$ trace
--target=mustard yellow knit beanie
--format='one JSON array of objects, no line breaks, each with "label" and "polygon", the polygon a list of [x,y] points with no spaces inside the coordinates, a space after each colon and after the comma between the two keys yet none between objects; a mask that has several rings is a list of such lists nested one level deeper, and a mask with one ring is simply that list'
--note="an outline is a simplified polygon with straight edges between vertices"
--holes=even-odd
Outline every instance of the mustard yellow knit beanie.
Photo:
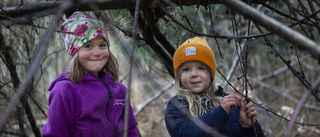
[{"label": "mustard yellow knit beanie", "polygon": [[182,64],[189,61],[199,61],[207,65],[212,71],[215,76],[216,70],[216,63],[215,59],[214,54],[208,44],[206,40],[200,37],[195,37],[187,40],[175,51],[173,58],[174,73],[176,76],[177,71]]}]

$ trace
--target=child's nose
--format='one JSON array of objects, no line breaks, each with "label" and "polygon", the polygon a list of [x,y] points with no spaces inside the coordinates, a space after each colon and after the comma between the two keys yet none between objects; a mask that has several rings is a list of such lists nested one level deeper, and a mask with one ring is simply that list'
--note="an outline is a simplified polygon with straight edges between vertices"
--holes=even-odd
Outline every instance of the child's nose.
[{"label": "child's nose", "polygon": [[98,48],[94,48],[93,53],[93,55],[101,55],[102,54],[100,49]]},{"label": "child's nose", "polygon": [[198,76],[198,71],[196,69],[192,69],[191,74],[192,77],[194,77]]}]

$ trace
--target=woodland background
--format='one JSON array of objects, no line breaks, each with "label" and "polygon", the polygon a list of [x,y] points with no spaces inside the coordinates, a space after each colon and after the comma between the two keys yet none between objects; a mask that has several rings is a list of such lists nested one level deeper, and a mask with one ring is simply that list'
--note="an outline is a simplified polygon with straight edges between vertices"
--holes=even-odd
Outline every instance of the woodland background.
[{"label": "woodland background", "polygon": [[120,78],[122,83],[128,87],[130,100],[139,124],[138,128],[142,137],[162,137],[169,136],[164,123],[164,112],[168,101],[177,93],[173,88],[173,78],[172,57],[175,49],[190,37],[199,36],[206,38],[215,54],[218,67],[218,72],[216,76],[216,84],[222,86],[227,92],[252,96],[258,115],[258,120],[267,136],[320,136],[320,99],[319,95],[320,71],[319,63],[320,59],[319,22],[320,0],[314,0],[181,0],[79,0],[75,1],[69,0],[56,1],[44,0],[0,0],[0,101],[0,136],[41,136],[42,128],[46,122],[46,115],[48,108],[48,96],[50,92],[46,90],[53,79],[54,79],[67,68],[70,58],[65,52],[61,37],[60,26],[64,19],[77,10],[88,11],[102,20],[108,27],[108,33],[111,40],[111,50],[116,56],[120,65],[121,73]]}]

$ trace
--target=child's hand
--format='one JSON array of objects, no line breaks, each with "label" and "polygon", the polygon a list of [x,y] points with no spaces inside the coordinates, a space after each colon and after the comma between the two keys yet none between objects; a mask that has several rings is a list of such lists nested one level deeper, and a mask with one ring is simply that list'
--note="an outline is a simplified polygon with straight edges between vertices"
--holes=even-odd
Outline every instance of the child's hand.
[{"label": "child's hand", "polygon": [[[253,106],[253,102],[251,102],[251,98],[249,96],[248,98],[248,103],[244,102],[246,103],[241,102],[240,117],[240,121],[244,126],[248,127],[252,126],[252,124],[256,122],[257,118],[257,113],[254,108]],[[251,118],[253,118],[253,123],[251,122]]]},{"label": "child's hand", "polygon": [[242,98],[241,97],[234,94],[230,94],[232,95],[228,95],[224,97],[223,98],[221,103],[221,107],[225,110],[228,115],[229,113],[230,112],[232,108],[239,107],[241,105],[242,101],[241,102]]}]

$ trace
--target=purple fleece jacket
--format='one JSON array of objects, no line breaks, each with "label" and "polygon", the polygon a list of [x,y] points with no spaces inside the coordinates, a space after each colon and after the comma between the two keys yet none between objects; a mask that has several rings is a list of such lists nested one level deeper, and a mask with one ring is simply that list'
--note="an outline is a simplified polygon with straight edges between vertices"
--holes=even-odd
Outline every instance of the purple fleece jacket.
[{"label": "purple fleece jacket", "polygon": [[[65,137],[120,137],[123,135],[124,119],[124,111],[126,87],[119,82],[112,83],[112,76],[106,72],[105,77],[105,82],[92,74],[84,75],[82,81],[78,83],[73,83],[67,79],[66,71],[57,77],[51,84],[48,90],[51,91],[49,98],[48,121],[44,127],[42,133],[44,137],[48,136]],[[132,137],[139,136],[136,129],[137,123],[131,107],[130,105],[128,131],[128,136]]]}]

